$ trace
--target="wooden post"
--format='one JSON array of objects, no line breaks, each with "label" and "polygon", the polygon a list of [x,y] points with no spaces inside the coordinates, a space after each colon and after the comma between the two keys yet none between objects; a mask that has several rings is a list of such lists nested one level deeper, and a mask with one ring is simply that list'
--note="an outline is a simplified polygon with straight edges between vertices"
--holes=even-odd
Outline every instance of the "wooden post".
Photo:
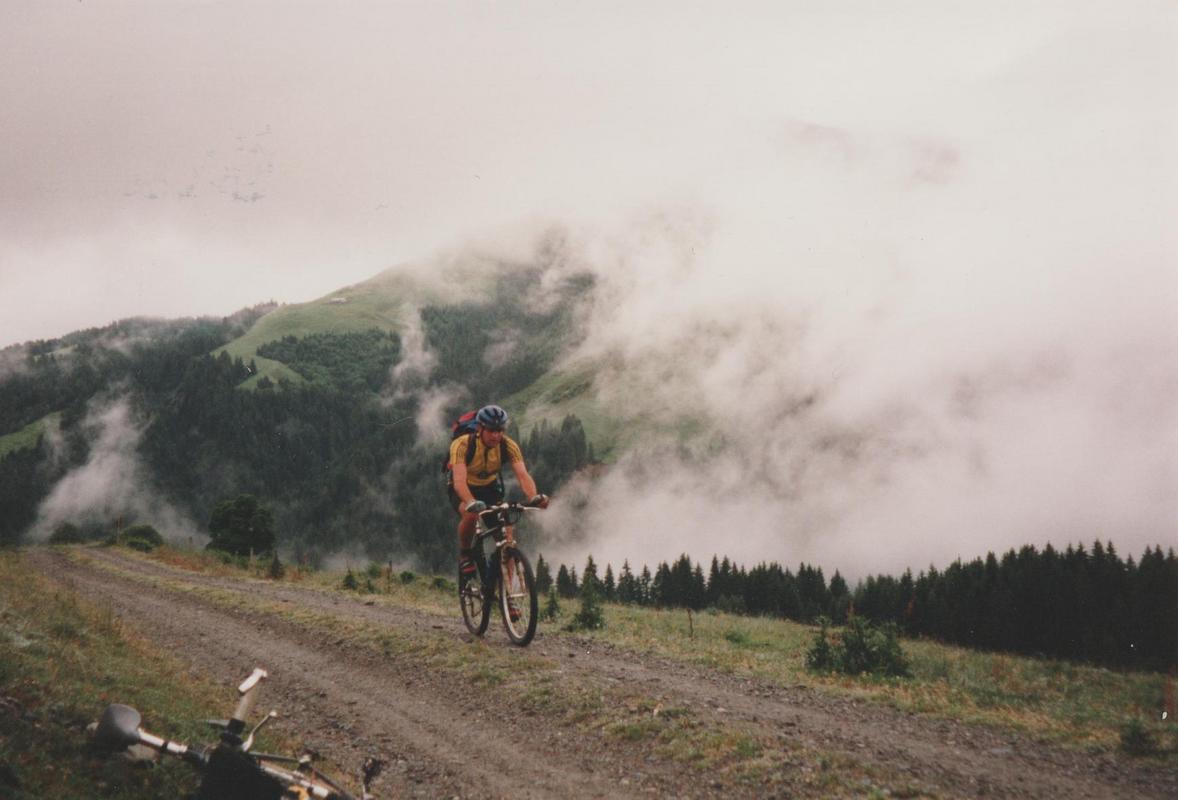
[{"label": "wooden post", "polygon": [[692,610],[688,607],[687,611],[689,622],[689,636],[693,641],[694,637],[693,617]]},{"label": "wooden post", "polygon": [[1164,719],[1171,724],[1178,724],[1175,720],[1175,700],[1174,685],[1175,669],[1172,667],[1167,676],[1164,691]]}]

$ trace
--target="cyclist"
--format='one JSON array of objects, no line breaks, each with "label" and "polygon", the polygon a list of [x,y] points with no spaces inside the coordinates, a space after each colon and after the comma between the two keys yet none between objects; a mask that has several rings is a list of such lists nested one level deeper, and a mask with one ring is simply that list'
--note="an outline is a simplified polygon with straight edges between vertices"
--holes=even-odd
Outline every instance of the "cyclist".
[{"label": "cyclist", "polygon": [[[469,576],[477,575],[476,554],[472,547],[478,513],[504,499],[504,488],[500,473],[504,461],[508,461],[524,494],[530,498],[529,504],[541,508],[548,507],[548,497],[538,492],[535,482],[527,470],[520,446],[504,433],[509,418],[505,410],[496,405],[486,405],[476,413],[476,433],[456,437],[451,443],[449,461],[451,467],[448,491],[451,504],[460,519],[457,529],[460,549],[459,563],[462,574]],[[505,532],[508,541],[512,541],[513,531],[509,526]],[[468,457],[469,450],[473,446],[474,454]]]}]

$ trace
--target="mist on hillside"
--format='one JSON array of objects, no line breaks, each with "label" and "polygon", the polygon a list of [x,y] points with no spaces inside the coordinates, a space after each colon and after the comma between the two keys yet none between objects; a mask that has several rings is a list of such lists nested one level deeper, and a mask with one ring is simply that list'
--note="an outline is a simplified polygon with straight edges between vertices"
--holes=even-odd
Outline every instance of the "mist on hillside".
[{"label": "mist on hillside", "polygon": [[[1117,200],[1081,189],[1094,175],[1077,176],[1068,203],[1047,207],[1045,197],[1020,196],[1020,185],[985,177],[994,153],[962,141],[914,146],[845,131],[799,132],[795,127],[767,154],[752,202],[743,179],[740,190],[615,224],[567,231],[552,273],[590,269],[599,280],[584,301],[581,341],[563,365],[594,365],[593,395],[609,415],[646,421],[644,438],[629,442],[603,479],[576,481],[543,519],[543,549],[551,560],[653,563],[687,553],[698,560],[725,554],[743,563],[805,561],[855,577],[927,566],[1021,546],[1109,541],[1128,555],[1178,539],[1178,333],[1172,317],[1178,288],[1148,238],[1134,245],[1106,241],[1105,229],[1087,223],[1113,211]],[[868,156],[824,158],[831,142],[854,142]],[[501,247],[505,262],[524,258],[527,238],[513,235]],[[985,207],[985,218],[963,225],[962,214]]]},{"label": "mist on hillside", "polygon": [[[37,519],[28,533],[30,541],[46,541],[62,523],[79,524],[83,529],[114,530],[144,521],[152,525],[168,540],[178,544],[204,544],[208,537],[195,522],[178,510],[156,490],[150,470],[146,467],[138,450],[144,427],[143,421],[136,418],[130,398],[126,395],[96,396],[89,404],[82,426],[90,442],[88,455],[85,462],[66,472],[39,506]],[[56,451],[63,446],[55,436],[50,436],[50,449]]]}]

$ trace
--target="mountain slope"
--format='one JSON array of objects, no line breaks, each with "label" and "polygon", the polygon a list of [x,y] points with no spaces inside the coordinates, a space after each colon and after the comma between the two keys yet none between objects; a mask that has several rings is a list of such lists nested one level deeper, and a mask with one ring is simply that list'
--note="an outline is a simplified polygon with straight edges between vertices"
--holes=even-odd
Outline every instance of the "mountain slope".
[{"label": "mountain slope", "polygon": [[[5,355],[16,371],[0,382],[0,399],[6,400],[0,442],[23,456],[0,459],[0,541],[46,536],[67,523],[96,538],[135,521],[155,525],[172,538],[200,537],[214,505],[242,493],[254,494],[273,507],[279,543],[312,557],[343,548],[359,549],[378,559],[394,554],[435,566],[451,560],[451,542],[435,534],[451,525],[438,467],[447,418],[474,405],[505,399],[543,379],[578,340],[577,303],[591,281],[580,275],[549,276],[543,266],[500,263],[474,271],[467,265],[427,278],[392,270],[309,303],[278,308],[230,322],[188,321],[77,335]],[[584,463],[588,449],[579,422],[534,432],[518,428],[515,434],[529,437],[529,460],[545,465],[544,488],[550,492]],[[61,436],[46,437],[40,419],[59,414]]]}]

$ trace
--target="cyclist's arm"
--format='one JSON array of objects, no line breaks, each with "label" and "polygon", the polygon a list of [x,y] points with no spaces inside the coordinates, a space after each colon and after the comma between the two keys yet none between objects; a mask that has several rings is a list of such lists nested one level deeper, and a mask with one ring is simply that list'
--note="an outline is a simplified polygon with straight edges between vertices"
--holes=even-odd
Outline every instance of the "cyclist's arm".
[{"label": "cyclist's arm", "polygon": [[531,498],[536,496],[538,492],[534,479],[530,475],[524,462],[520,461],[513,461],[511,465],[520,487],[526,497]]},{"label": "cyclist's arm", "polygon": [[461,501],[461,508],[465,509],[465,507],[475,501],[467,483],[467,468],[465,463],[461,460],[452,464],[452,474],[454,491]]}]

